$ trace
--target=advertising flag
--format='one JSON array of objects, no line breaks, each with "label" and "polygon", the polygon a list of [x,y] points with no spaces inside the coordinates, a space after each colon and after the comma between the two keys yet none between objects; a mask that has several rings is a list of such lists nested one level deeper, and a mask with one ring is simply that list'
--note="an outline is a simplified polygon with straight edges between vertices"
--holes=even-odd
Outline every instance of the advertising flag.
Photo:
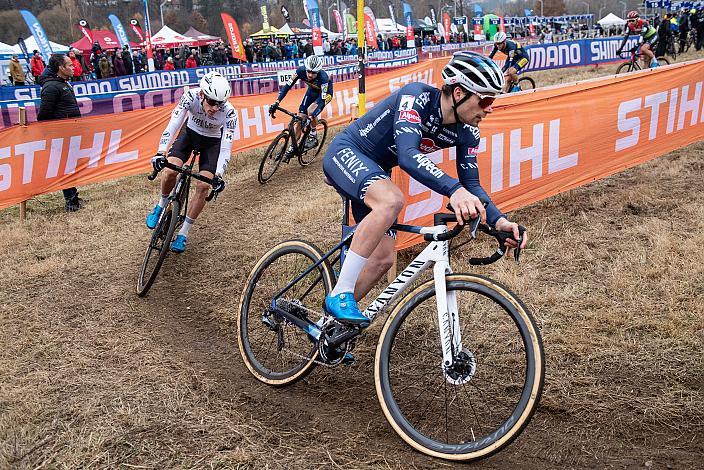
[{"label": "advertising flag", "polygon": [[92,32],[88,23],[85,19],[81,19],[78,23],[78,27],[82,33],[90,42],[92,45],[93,41]]},{"label": "advertising flag", "polygon": [[40,53],[44,59],[45,63],[48,63],[50,57],[53,51],[48,38],[43,28],[35,16],[30,12],[26,10],[19,10],[31,33],[34,37],[37,43]]},{"label": "advertising flag", "polygon": [[389,4],[390,17],[392,21],[392,25],[394,29],[395,31],[397,27],[397,25],[394,9],[392,4]]},{"label": "advertising flag", "polygon": [[444,35],[445,41],[447,44],[450,40],[451,20],[450,16],[447,12],[443,12],[443,16],[442,18],[444,30]]},{"label": "advertising flag", "polygon": [[336,10],[333,10],[333,15],[334,15],[337,27],[339,33],[343,33],[344,31],[342,18],[338,10],[334,9]]},{"label": "advertising flag", "polygon": [[365,31],[366,41],[368,45],[373,48],[378,49],[378,44],[376,38],[376,32],[373,20],[365,11],[364,19],[365,27]]},{"label": "advertising flag", "polygon": [[117,39],[121,47],[124,48],[126,45],[131,56],[131,49],[127,35],[126,31],[117,16],[113,14],[109,14],[108,18],[111,22],[116,34]]},{"label": "advertising flag", "polygon": [[348,13],[345,16],[346,21],[345,21],[347,33],[348,35],[357,33],[357,24],[356,19],[352,14]]},{"label": "advertising flag", "polygon": [[407,48],[415,48],[414,32],[413,28],[412,9],[410,5],[406,2],[402,2],[403,9],[405,21],[407,31],[406,32]]},{"label": "advertising flag", "polygon": [[266,5],[266,4],[263,0],[260,6],[260,9],[262,17],[262,26],[264,31],[266,32],[270,31],[270,27]]},{"label": "advertising flag", "polygon": [[[364,9],[365,16],[370,16],[368,17],[372,20],[372,24],[374,27],[373,35],[375,38],[378,33],[379,29],[377,21],[374,13],[369,6],[365,6]],[[366,20],[365,18],[365,22],[366,24]]]},{"label": "advertising flag", "polygon": [[145,41],[144,40],[144,35],[141,28],[138,20],[136,19],[131,19],[130,22],[131,27],[136,36],[139,38],[140,43]]},{"label": "advertising flag", "polygon": [[30,58],[26,44],[23,38],[18,38],[18,44],[21,50],[25,60],[28,66],[30,66]]},{"label": "advertising flag", "polygon": [[307,0],[308,11],[312,33],[312,42],[314,53],[322,56],[324,53],[322,45],[321,20],[320,19],[319,8],[317,0]]},{"label": "advertising flag", "polygon": [[287,9],[283,4],[281,7],[281,12],[286,22],[290,22],[290,15]]},{"label": "advertising flag", "polygon": [[430,17],[433,25],[437,25],[437,19],[435,9],[433,6],[430,6]]},{"label": "advertising flag", "polygon": [[242,40],[236,21],[228,13],[221,13],[221,16],[232,52],[232,56],[242,61],[246,61],[246,57]]}]

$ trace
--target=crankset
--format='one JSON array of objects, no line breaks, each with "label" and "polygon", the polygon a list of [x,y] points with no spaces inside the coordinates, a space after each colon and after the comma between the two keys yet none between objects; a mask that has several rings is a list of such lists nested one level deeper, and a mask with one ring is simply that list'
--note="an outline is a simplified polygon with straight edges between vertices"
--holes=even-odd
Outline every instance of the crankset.
[{"label": "crankset", "polygon": [[327,365],[334,366],[341,364],[347,364],[350,360],[351,356],[348,355],[353,349],[356,343],[357,336],[364,330],[361,327],[344,325],[337,322],[330,317],[321,327],[321,334],[318,343],[319,354],[321,358]]}]

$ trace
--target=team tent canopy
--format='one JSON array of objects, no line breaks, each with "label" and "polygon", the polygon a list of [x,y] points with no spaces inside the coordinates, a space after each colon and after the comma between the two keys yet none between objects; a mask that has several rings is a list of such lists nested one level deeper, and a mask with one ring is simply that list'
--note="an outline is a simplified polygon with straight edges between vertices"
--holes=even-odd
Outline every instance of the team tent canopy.
[{"label": "team tent canopy", "polygon": [[621,26],[625,25],[626,21],[620,18],[612,13],[610,13],[597,22],[603,28],[607,28],[617,26]]},{"label": "team tent canopy", "polygon": [[[33,35],[25,39],[24,40],[27,50],[31,57],[31,55],[33,50],[39,50],[36,40]],[[68,46],[57,43],[50,41],[50,45],[53,53],[66,53],[70,50]],[[22,55],[22,51],[18,43],[12,47],[15,54]]]},{"label": "team tent canopy", "polygon": [[206,34],[199,31],[192,27],[184,33],[184,36],[197,40],[196,46],[203,46],[217,43],[222,42],[222,39],[219,37]]},{"label": "team tent canopy", "polygon": [[281,30],[271,26],[267,32],[263,29],[257,32],[250,35],[249,38],[256,40],[268,39],[279,38],[286,38],[292,34],[283,31],[283,27]]},{"label": "team tent canopy", "polygon": [[[102,51],[112,50],[116,48],[120,48],[120,45],[115,34],[108,30],[96,30],[92,30],[93,42],[97,41]],[[84,35],[81,39],[71,44],[71,47],[79,50],[86,55],[91,53],[93,44]],[[130,41],[130,47],[135,48],[139,48],[139,44]]]},{"label": "team tent canopy", "polygon": [[183,45],[193,46],[197,45],[197,40],[193,38],[182,35],[173,30],[167,26],[164,26],[161,30],[154,35],[151,39],[152,46],[160,48],[171,48]]}]

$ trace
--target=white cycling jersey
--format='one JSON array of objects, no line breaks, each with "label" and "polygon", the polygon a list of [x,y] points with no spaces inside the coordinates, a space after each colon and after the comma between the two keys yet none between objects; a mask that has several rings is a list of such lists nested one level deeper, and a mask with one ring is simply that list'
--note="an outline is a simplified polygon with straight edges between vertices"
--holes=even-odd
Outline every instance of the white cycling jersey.
[{"label": "white cycling jersey", "polygon": [[204,111],[200,94],[200,88],[193,88],[184,92],[178,104],[174,109],[169,122],[161,137],[158,149],[159,153],[165,153],[174,136],[180,129],[184,120],[188,115],[187,127],[203,136],[221,139],[220,151],[217,166],[216,175],[223,176],[230,158],[235,129],[237,124],[237,115],[235,109],[229,102],[225,102],[217,112],[211,117]]}]

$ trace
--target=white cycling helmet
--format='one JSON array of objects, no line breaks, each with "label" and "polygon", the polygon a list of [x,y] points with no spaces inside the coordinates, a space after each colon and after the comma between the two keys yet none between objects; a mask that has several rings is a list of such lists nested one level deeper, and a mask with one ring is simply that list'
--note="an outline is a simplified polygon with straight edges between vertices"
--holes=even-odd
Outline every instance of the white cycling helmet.
[{"label": "white cycling helmet", "polygon": [[495,94],[501,93],[505,84],[504,76],[501,70],[494,61],[478,53],[469,51],[455,52],[452,58],[447,65],[443,68],[442,77],[444,84],[449,85],[458,85],[467,91],[473,93],[484,94],[488,93]]},{"label": "white cycling helmet", "polygon": [[316,55],[312,55],[307,57],[304,61],[304,65],[306,70],[312,72],[316,72],[316,73],[321,71],[323,67],[323,63],[321,59]]},{"label": "white cycling helmet", "polygon": [[506,33],[500,31],[496,33],[493,40],[494,44],[500,43],[506,41],[507,37]]},{"label": "white cycling helmet", "polygon": [[205,97],[215,101],[222,102],[226,101],[230,97],[231,91],[231,87],[229,81],[218,72],[212,71],[203,76],[200,81],[200,89],[204,92]]}]

